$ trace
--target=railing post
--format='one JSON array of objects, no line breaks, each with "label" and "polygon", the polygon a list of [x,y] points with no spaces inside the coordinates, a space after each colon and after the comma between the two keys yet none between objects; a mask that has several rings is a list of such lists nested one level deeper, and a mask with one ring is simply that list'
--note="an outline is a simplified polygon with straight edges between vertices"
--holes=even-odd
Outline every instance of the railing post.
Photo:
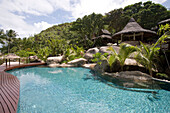
[{"label": "railing post", "polygon": [[6,68],[7,66],[7,59],[5,59],[6,63]]},{"label": "railing post", "polygon": [[10,58],[9,60],[9,67],[10,65]]}]

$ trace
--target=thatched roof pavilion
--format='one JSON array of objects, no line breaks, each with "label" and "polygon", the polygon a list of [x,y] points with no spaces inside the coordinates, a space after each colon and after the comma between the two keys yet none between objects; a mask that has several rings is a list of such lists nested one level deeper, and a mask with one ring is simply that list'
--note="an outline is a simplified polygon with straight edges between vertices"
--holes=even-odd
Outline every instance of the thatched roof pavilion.
[{"label": "thatched roof pavilion", "polygon": [[92,40],[95,40],[100,38],[103,39],[112,39],[111,34],[108,30],[102,29],[100,35],[97,37],[93,37]]},{"label": "thatched roof pavilion", "polygon": [[10,59],[19,59],[20,57],[15,54],[12,53],[7,55],[6,54],[5,58]]},{"label": "thatched roof pavilion", "polygon": [[95,43],[102,42],[102,45],[107,45],[107,43],[112,42],[112,38],[111,33],[107,30],[102,29],[100,35],[98,37],[94,37],[91,39],[95,41]]},{"label": "thatched roof pavilion", "polygon": [[152,38],[153,36],[157,36],[156,32],[142,28],[134,19],[135,18],[131,18],[127,24],[122,31],[115,33],[112,37],[113,39],[117,39],[117,40],[121,38],[121,41],[129,39],[130,40],[136,40],[136,38],[139,38],[137,39],[143,41],[144,38],[150,37]]}]

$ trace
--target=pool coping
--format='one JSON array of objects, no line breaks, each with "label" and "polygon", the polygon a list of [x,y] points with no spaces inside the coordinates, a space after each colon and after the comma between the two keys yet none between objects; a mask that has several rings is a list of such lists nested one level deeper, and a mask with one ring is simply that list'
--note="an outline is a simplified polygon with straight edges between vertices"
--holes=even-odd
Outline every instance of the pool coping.
[{"label": "pool coping", "polygon": [[16,113],[17,111],[18,103],[19,99],[20,87],[20,82],[17,77],[9,73],[5,72],[6,71],[18,68],[22,68],[32,66],[45,65],[45,63],[30,63],[28,64],[22,64],[18,65],[6,66],[0,65],[0,113]]}]

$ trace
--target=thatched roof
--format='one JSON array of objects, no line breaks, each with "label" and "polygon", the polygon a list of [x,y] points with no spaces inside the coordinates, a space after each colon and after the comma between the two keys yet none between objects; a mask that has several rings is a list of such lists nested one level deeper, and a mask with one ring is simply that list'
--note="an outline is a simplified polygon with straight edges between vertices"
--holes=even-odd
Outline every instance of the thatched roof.
[{"label": "thatched roof", "polygon": [[124,28],[122,31],[116,33],[111,37],[118,37],[122,34],[128,34],[137,33],[141,33],[153,35],[157,35],[156,32],[142,28],[134,19],[135,18],[131,18],[128,23]]},{"label": "thatched roof", "polygon": [[158,25],[168,23],[170,23],[170,19],[165,19],[167,20],[164,20],[158,23]]},{"label": "thatched roof", "polygon": [[12,59],[21,58],[15,54],[9,54],[5,56],[5,58]]},{"label": "thatched roof", "polygon": [[92,40],[95,40],[100,38],[103,39],[111,39],[113,38],[109,35],[101,35],[97,37],[93,37]]}]

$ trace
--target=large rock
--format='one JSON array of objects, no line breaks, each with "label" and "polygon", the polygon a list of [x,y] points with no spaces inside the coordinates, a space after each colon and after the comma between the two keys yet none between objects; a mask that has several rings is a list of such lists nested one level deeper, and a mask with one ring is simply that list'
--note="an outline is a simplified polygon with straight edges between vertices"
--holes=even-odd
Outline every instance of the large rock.
[{"label": "large rock", "polygon": [[125,65],[133,65],[142,66],[140,65],[139,65],[135,59],[126,58],[128,59],[125,60]]},{"label": "large rock", "polygon": [[85,64],[87,60],[83,58],[78,58],[80,59],[75,59],[71,61],[70,60],[67,64],[73,65],[76,66],[81,66]]},{"label": "large rock", "polygon": [[102,76],[107,76],[109,80],[112,80],[110,81],[115,83],[114,84],[118,85],[116,86],[121,86],[131,88],[138,88],[159,89],[160,87],[161,86],[157,85],[151,76],[145,73],[143,73],[139,71],[121,71],[123,72],[111,73],[103,73]]},{"label": "large rock", "polygon": [[94,70],[95,72],[102,73],[106,71],[109,65],[106,60],[102,60],[104,61],[101,61],[101,64],[97,64],[94,66]]},{"label": "large rock", "polygon": [[46,64],[54,64],[61,63],[64,57],[65,56],[58,56],[56,57],[48,57],[46,62],[48,63]]},{"label": "large rock", "polygon": [[97,48],[91,48],[86,51],[88,52],[86,52],[84,57],[88,60],[89,60],[93,59],[93,55],[99,52],[99,49]]},{"label": "large rock", "polygon": [[101,73],[106,72],[116,72],[120,71],[121,68],[120,63],[121,62],[115,61],[116,62],[112,64],[112,68],[111,69],[107,61],[106,60],[102,60],[101,63],[102,64],[96,64],[94,67],[94,71]]},{"label": "large rock", "polygon": [[91,69],[93,70],[96,64],[97,63],[90,63],[82,65],[82,67],[86,68]]},{"label": "large rock", "polygon": [[29,56],[29,59],[32,60],[38,60],[38,58],[35,54],[35,56]]},{"label": "large rock", "polygon": [[132,80],[137,81],[146,81],[154,79],[149,75],[145,73],[138,71],[120,71],[122,72],[112,73],[105,73],[103,74],[109,75],[115,77],[119,77],[120,78]]},{"label": "large rock", "polygon": [[[112,54],[110,53],[112,52],[107,49],[111,46],[102,46],[101,48],[100,46],[99,52],[103,54],[105,53]],[[117,53],[118,53],[120,48],[117,46],[112,46]]]}]

